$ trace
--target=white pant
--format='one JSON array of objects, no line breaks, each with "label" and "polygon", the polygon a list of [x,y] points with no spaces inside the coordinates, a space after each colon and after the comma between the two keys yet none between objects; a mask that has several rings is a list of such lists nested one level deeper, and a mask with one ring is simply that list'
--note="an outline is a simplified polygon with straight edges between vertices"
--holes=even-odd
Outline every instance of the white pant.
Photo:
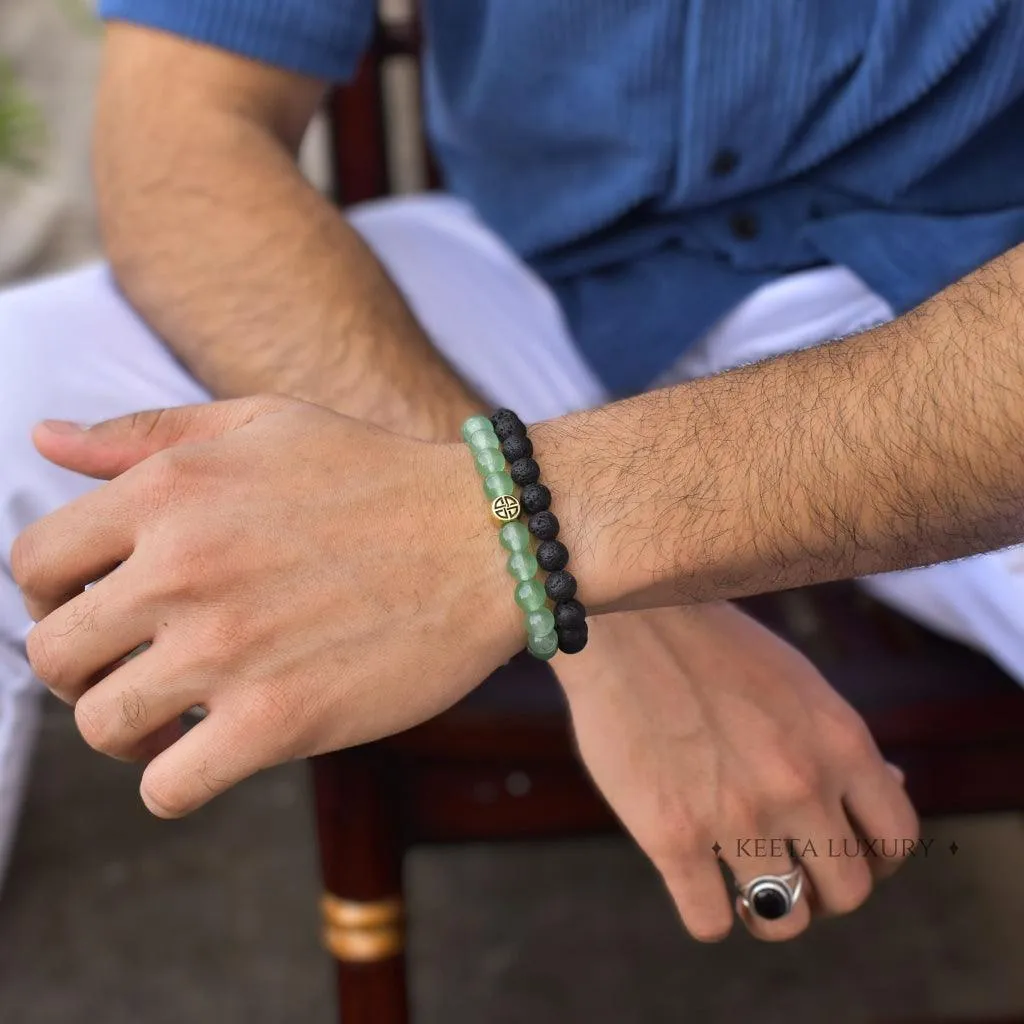
[{"label": "white pant", "polygon": [[[4,454],[0,476],[0,746],[0,880],[14,831],[42,693],[25,660],[23,642],[30,625],[6,561],[13,539],[26,525],[96,484],[44,462],[28,439],[32,424],[46,416],[90,423],[140,409],[206,401],[209,397],[117,294],[106,266],[94,265],[73,273],[0,292],[0,450]],[[572,346],[557,303],[545,286],[458,201],[448,197],[428,196],[374,203],[351,213],[351,218],[390,271],[446,359],[485,397],[516,409],[529,423],[603,402],[606,393]],[[761,289],[730,314],[675,366],[661,383],[699,376],[854,332],[889,318],[892,312],[855,277],[840,267],[799,274]],[[873,579],[872,589],[934,627],[984,648],[1024,680],[1024,622],[1012,560],[1003,554]]]}]

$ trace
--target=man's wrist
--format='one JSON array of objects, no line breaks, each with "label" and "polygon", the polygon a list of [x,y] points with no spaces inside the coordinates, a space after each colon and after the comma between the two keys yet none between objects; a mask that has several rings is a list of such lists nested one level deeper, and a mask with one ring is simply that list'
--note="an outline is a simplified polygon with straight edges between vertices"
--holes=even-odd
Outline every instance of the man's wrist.
[{"label": "man's wrist", "polygon": [[434,445],[439,477],[448,481],[454,514],[446,517],[442,524],[443,540],[453,553],[453,568],[465,574],[469,580],[469,592],[459,617],[469,624],[469,643],[487,644],[496,665],[503,664],[526,645],[521,613],[514,600],[514,583],[505,568],[506,558],[499,542],[497,527],[481,489],[480,480],[472,455],[461,442]]},{"label": "man's wrist", "polygon": [[559,519],[560,537],[570,552],[569,568],[578,581],[578,596],[592,614],[628,607],[633,580],[620,559],[617,531],[614,458],[604,461],[597,454],[608,455],[605,439],[594,435],[603,433],[590,412],[544,422],[530,428],[530,435],[543,480],[552,494],[552,510]]}]

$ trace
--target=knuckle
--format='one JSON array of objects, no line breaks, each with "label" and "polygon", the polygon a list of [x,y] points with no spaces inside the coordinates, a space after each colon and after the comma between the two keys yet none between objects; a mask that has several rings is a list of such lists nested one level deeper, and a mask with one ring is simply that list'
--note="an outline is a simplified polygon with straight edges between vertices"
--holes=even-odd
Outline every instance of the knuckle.
[{"label": "knuckle", "polygon": [[780,757],[764,766],[760,779],[760,784],[764,797],[763,803],[770,808],[789,808],[805,806],[818,800],[821,794],[822,780],[818,766],[809,759],[803,760]]},{"label": "knuckle", "polygon": [[742,838],[756,835],[759,816],[759,803],[758,794],[738,787],[731,787],[720,796],[721,820],[730,830],[730,837]]},{"label": "knuckle", "polygon": [[209,614],[200,631],[205,648],[219,658],[232,655],[244,647],[252,629],[251,617],[240,608],[230,605],[223,605]]},{"label": "knuckle", "polygon": [[647,845],[651,857],[656,863],[663,862],[690,865],[699,861],[702,855],[707,856],[711,847],[711,839],[702,847],[702,834],[689,820],[678,820],[665,826]]},{"label": "knuckle", "polygon": [[38,625],[29,632],[25,642],[27,658],[36,676],[48,687],[55,690],[61,690],[67,682],[65,667],[59,652],[57,641],[43,628]]},{"label": "knuckle", "polygon": [[166,596],[187,597],[193,595],[208,578],[210,573],[211,554],[201,537],[181,523],[166,525],[154,534],[147,546],[147,555],[151,560],[153,571],[150,578],[155,593]]},{"label": "knuckle", "polygon": [[74,713],[76,726],[83,739],[89,747],[101,753],[113,753],[117,749],[114,742],[115,728],[110,715],[105,713],[91,701],[83,698],[75,706]]},{"label": "knuckle", "polygon": [[871,875],[865,865],[861,864],[859,871],[852,873],[843,883],[836,895],[829,902],[829,910],[836,915],[846,915],[860,908],[867,900],[871,894],[873,885]]},{"label": "knuckle", "polygon": [[180,441],[184,435],[186,422],[173,407],[135,412],[129,415],[129,430],[132,436],[145,440],[158,440],[160,444],[173,445]]},{"label": "knuckle", "polygon": [[874,740],[863,719],[848,707],[843,713],[831,716],[822,728],[821,733],[826,749],[832,751],[837,758],[847,763],[856,763],[877,755]]},{"label": "knuckle", "polygon": [[23,531],[16,539],[12,547],[10,556],[11,570],[15,583],[25,592],[35,589],[42,574],[43,561],[41,548],[36,539],[35,531],[30,527]]},{"label": "knuckle", "polygon": [[692,937],[697,941],[706,944],[720,943],[730,935],[733,925],[733,917],[731,913],[721,914],[698,921],[686,923],[687,929]]},{"label": "knuckle", "polygon": [[175,819],[185,817],[193,808],[193,802],[184,787],[178,784],[172,779],[161,779],[155,780],[145,779],[143,785],[143,799],[150,811],[159,817],[167,819]]},{"label": "knuckle", "polygon": [[265,683],[258,688],[250,695],[249,702],[248,715],[254,727],[268,739],[275,739],[286,744],[297,732],[302,717],[300,702],[289,698],[283,687]]},{"label": "knuckle", "polygon": [[172,449],[166,449],[149,456],[139,468],[139,479],[147,504],[156,509],[162,509],[170,505],[181,491],[184,478],[184,459],[179,451]]},{"label": "knuckle", "polygon": [[258,394],[247,400],[251,411],[257,415],[279,412],[294,408],[301,408],[303,403],[292,397],[278,393],[268,392]]}]

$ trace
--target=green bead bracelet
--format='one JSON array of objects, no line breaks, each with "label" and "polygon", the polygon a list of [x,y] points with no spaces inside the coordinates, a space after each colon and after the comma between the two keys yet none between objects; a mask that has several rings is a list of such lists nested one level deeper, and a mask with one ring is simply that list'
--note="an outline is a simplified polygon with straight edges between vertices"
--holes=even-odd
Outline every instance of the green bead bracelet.
[{"label": "green bead bracelet", "polygon": [[482,478],[483,492],[490,502],[492,515],[500,524],[499,542],[508,555],[506,565],[508,573],[515,582],[514,599],[524,615],[527,648],[532,655],[542,660],[548,660],[558,651],[558,637],[553,613],[547,606],[547,597],[544,587],[536,577],[539,570],[529,530],[519,519],[521,507],[491,420],[478,414],[466,420],[461,429],[462,437],[473,456],[477,471]]}]

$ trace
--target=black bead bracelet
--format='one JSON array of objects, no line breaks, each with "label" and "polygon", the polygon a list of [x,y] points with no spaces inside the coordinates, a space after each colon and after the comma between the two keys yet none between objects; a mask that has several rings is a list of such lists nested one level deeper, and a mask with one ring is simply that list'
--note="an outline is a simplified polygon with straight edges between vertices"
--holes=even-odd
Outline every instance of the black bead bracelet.
[{"label": "black bead bracelet", "polygon": [[527,529],[538,541],[535,556],[539,567],[547,573],[544,587],[546,595],[554,603],[553,610],[559,650],[571,654],[581,652],[587,644],[588,632],[585,606],[576,599],[577,581],[568,569],[569,551],[557,538],[560,530],[559,519],[550,509],[552,498],[550,490],[540,482],[540,469],[525,425],[515,413],[507,409],[499,409],[490,418],[502,452],[509,466],[508,471],[513,481],[521,488],[520,503],[527,516]]}]

